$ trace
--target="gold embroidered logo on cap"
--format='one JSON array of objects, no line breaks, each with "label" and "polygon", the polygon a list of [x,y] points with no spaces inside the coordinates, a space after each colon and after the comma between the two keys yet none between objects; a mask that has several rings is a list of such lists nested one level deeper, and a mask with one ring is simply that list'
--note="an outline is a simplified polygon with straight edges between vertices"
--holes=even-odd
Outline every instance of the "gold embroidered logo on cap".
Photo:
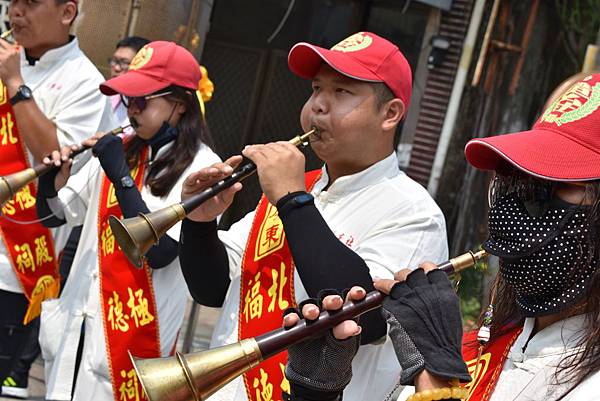
[{"label": "gold embroidered logo on cap", "polygon": [[131,70],[136,70],[141,68],[147,64],[151,60],[153,53],[154,49],[148,46],[144,46],[135,56],[131,62],[129,68]]},{"label": "gold embroidered logo on cap", "polygon": [[591,79],[591,76],[575,84],[568,90],[547,109],[539,121],[542,122],[553,123],[559,126],[568,123],[576,121],[586,117],[593,113],[600,105],[600,84],[597,83],[593,86],[584,81]]},{"label": "gold embroidered logo on cap", "polygon": [[330,49],[334,51],[349,52],[353,52],[362,50],[368,48],[373,42],[373,38],[367,34],[360,32],[362,33],[357,33],[343,40]]}]

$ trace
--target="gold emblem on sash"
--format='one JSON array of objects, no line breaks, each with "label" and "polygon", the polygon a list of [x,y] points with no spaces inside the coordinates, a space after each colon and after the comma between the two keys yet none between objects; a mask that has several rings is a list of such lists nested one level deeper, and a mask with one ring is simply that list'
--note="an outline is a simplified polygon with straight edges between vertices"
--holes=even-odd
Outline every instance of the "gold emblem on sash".
[{"label": "gold emblem on sash", "polygon": [[279,217],[276,207],[271,204],[269,204],[267,208],[266,214],[260,228],[258,239],[256,243],[254,260],[256,261],[269,255],[283,247],[284,243],[285,234],[283,229],[283,225]]},{"label": "gold emblem on sash", "polygon": [[50,275],[42,275],[37,281],[31,295],[31,300],[24,318],[24,322],[29,322],[41,314],[41,305],[44,300],[49,299],[57,298],[60,291],[60,282]]},{"label": "gold emblem on sash", "polygon": [[479,365],[476,365],[478,359],[473,359],[466,362],[469,374],[473,378],[471,382],[464,386],[469,390],[469,399],[474,390],[480,383],[482,379],[487,371],[489,367],[491,356],[489,352],[482,355],[479,361]]},{"label": "gold emblem on sash", "polygon": [[107,203],[106,207],[109,208],[116,206],[118,203],[116,196],[114,185],[111,183],[108,190]]}]

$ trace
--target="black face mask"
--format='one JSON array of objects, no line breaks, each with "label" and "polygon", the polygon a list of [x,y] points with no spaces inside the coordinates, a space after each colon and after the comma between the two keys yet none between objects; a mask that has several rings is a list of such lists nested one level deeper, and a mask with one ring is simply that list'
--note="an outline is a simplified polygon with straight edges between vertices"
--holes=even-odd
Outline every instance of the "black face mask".
[{"label": "black face mask", "polygon": [[590,257],[588,242],[590,227],[586,220],[587,208],[573,205],[557,199],[551,201],[541,216],[532,216],[525,204],[516,194],[512,193],[498,200],[489,212],[489,228],[490,238],[483,243],[483,248],[490,253],[500,257],[500,274],[516,290],[516,301],[522,313],[529,317],[546,315],[560,311],[580,300],[596,266],[596,260]]},{"label": "black face mask", "polygon": [[155,135],[147,141],[148,145],[156,149],[158,149],[164,145],[172,141],[177,138],[178,132],[177,128],[173,127],[165,121]]}]

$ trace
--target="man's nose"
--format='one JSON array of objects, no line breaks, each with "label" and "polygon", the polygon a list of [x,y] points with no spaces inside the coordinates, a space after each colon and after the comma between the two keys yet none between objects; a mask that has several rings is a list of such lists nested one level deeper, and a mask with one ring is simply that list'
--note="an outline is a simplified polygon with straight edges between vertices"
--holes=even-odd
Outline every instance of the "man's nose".
[{"label": "man's nose", "polygon": [[13,0],[9,5],[7,14],[8,14],[9,19],[15,17],[21,17],[23,16],[23,12],[22,1],[17,0],[15,1]]},{"label": "man's nose", "polygon": [[315,113],[320,114],[326,113],[328,110],[329,106],[329,102],[326,95],[321,93],[317,94],[314,94],[313,97],[311,106],[311,110]]}]

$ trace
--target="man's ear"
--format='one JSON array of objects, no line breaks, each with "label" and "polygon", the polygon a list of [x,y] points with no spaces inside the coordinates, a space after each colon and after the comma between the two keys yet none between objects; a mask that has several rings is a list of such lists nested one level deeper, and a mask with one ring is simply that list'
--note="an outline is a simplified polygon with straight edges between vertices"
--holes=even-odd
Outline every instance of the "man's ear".
[{"label": "man's ear", "polygon": [[406,109],[404,104],[401,99],[396,98],[389,101],[382,106],[384,115],[384,119],[382,123],[382,127],[384,131],[395,130],[400,121],[404,118],[405,113]]},{"label": "man's ear", "polygon": [[71,1],[68,1],[62,5],[62,9],[61,22],[65,25],[70,26],[73,24],[75,17],[76,19],[78,8],[77,10],[78,5]]}]

